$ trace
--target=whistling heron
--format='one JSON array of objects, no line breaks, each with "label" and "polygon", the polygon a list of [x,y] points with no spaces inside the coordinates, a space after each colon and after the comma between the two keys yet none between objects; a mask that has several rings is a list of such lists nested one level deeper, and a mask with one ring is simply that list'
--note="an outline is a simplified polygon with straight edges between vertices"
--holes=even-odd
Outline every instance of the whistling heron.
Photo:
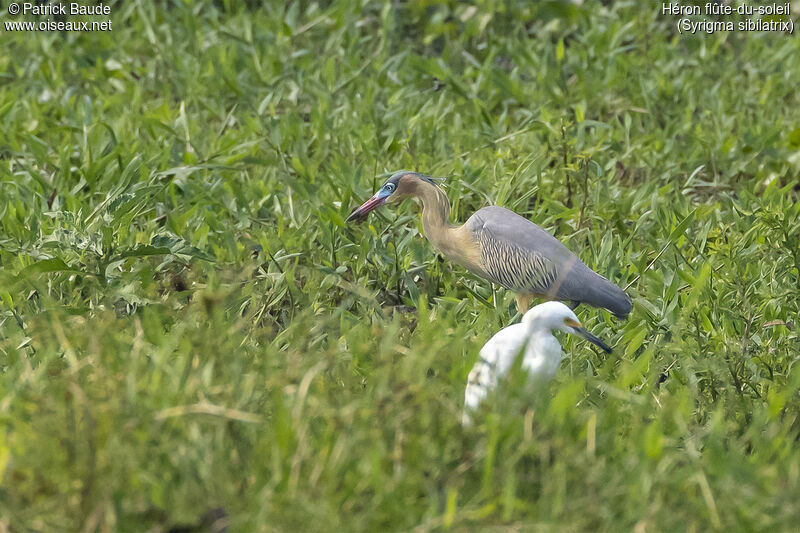
[{"label": "whistling heron", "polygon": [[523,313],[528,309],[534,297],[571,302],[575,306],[580,303],[606,308],[620,318],[625,318],[632,309],[631,300],[623,290],[593,271],[554,237],[532,222],[503,207],[492,206],[479,209],[461,227],[449,224],[450,206],[446,195],[428,175],[407,171],[400,171],[393,174],[375,194],[349,216],[347,221],[364,220],[369,212],[386,203],[397,203],[408,197],[418,198],[422,205],[422,225],[426,237],[443,255],[471,271],[516,293],[518,312]]},{"label": "whistling heron", "polygon": [[611,349],[601,340],[583,328],[573,311],[561,302],[552,301],[535,306],[524,314],[520,322],[502,329],[491,338],[481,349],[478,360],[470,372],[465,392],[465,404],[462,424],[466,426],[471,424],[470,412],[475,410],[488,394],[497,384],[499,378],[505,376],[511,368],[518,354],[523,351],[521,368],[527,371],[529,380],[542,379],[552,377],[555,373],[563,356],[561,346],[552,332],[558,330],[582,336],[610,354]]}]

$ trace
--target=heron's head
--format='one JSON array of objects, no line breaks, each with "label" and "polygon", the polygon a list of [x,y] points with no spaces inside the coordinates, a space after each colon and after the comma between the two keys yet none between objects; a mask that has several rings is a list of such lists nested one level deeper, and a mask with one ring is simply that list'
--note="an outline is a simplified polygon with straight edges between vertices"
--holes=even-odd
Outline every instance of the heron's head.
[{"label": "heron's head", "polygon": [[612,352],[611,348],[600,339],[585,329],[571,309],[563,303],[555,301],[551,301],[536,306],[532,308],[523,315],[522,322],[528,324],[533,328],[538,329],[556,330],[563,331],[570,334],[575,334],[580,336],[591,342],[603,350],[608,353]]},{"label": "heron's head", "polygon": [[410,196],[415,196],[419,194],[419,188],[424,184],[436,186],[435,182],[429,176],[415,172],[407,171],[399,171],[392,174],[376,193],[359,207],[347,218],[347,222],[356,221],[362,221],[366,219],[369,212],[387,203],[397,203]]}]

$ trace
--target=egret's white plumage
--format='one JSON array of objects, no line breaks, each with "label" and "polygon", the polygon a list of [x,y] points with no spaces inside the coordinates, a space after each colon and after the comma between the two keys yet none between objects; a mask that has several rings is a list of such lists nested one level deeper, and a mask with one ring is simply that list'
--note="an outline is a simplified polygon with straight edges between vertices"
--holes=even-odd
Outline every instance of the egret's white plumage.
[{"label": "egret's white plumage", "polygon": [[552,332],[557,330],[580,335],[608,352],[612,351],[606,344],[583,328],[572,310],[561,302],[551,301],[533,307],[523,315],[521,322],[507,327],[495,334],[481,349],[478,360],[470,372],[465,392],[465,405],[462,424],[466,426],[471,423],[471,414],[497,384],[499,378],[505,376],[511,368],[518,354],[523,351],[521,367],[529,373],[529,379],[548,378],[555,374],[563,355],[560,344]]}]

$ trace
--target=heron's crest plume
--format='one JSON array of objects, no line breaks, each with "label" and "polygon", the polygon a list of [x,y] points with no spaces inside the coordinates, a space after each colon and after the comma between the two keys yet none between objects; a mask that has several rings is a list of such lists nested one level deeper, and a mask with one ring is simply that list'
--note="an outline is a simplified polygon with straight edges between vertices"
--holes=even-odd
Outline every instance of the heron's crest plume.
[{"label": "heron's crest plume", "polygon": [[440,187],[445,184],[445,178],[441,177],[433,177],[428,175],[413,171],[402,170],[393,173],[387,181],[390,182],[396,182],[402,177],[407,175],[411,175],[434,186]]}]

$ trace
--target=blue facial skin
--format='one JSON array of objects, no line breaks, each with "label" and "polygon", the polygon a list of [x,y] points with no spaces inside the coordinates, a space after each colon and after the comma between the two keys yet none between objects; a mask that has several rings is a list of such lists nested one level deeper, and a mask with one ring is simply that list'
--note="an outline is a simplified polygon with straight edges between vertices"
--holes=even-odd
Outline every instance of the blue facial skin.
[{"label": "blue facial skin", "polygon": [[393,193],[396,188],[396,184],[388,182],[379,190],[377,194],[380,199],[384,200],[387,198]]}]

